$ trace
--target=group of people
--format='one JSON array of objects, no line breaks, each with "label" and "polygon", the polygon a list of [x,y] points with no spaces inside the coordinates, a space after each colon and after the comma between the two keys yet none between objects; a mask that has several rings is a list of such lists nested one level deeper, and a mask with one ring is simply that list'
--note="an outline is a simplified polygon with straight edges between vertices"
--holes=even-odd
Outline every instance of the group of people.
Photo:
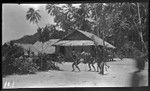
[{"label": "group of people", "polygon": [[92,56],[91,53],[83,51],[83,50],[80,52],[78,52],[73,49],[72,52],[72,56],[73,62],[72,66],[73,70],[72,71],[76,70],[75,69],[74,67],[75,67],[79,70],[77,71],[80,71],[80,69],[78,65],[82,62],[84,63],[88,63],[89,69],[90,72],[91,70],[91,65],[93,68],[95,72],[96,70],[94,66],[95,63],[97,63],[97,72],[101,73],[99,74],[104,74],[104,70],[105,72],[104,68],[104,66],[107,72],[107,68],[111,67],[109,65],[108,66],[106,62],[108,59],[107,55],[108,56],[107,50],[101,50],[103,49],[99,50],[99,48],[96,52],[96,56]]}]

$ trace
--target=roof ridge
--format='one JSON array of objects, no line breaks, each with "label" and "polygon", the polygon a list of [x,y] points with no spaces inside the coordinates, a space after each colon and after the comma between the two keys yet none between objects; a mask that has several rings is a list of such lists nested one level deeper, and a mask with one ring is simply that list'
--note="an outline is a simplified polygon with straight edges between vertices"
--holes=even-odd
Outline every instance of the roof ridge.
[{"label": "roof ridge", "polygon": [[[68,34],[64,37],[58,41],[53,44],[54,45],[59,42],[61,41],[68,36],[76,31],[77,31],[87,37],[94,42],[98,43],[98,45],[104,45],[102,42],[102,44],[99,42],[103,41],[103,39],[92,33],[86,31],[78,30],[80,29],[75,29],[74,31]],[[104,40],[104,41],[106,45],[109,45],[109,47],[115,48],[113,45]]]},{"label": "roof ridge", "polygon": [[[77,29],[77,31],[81,32],[83,34],[91,39],[91,38],[93,35],[96,36],[95,34],[85,31],[84,31]],[[87,33],[91,35],[91,37],[90,37],[83,33]]]}]

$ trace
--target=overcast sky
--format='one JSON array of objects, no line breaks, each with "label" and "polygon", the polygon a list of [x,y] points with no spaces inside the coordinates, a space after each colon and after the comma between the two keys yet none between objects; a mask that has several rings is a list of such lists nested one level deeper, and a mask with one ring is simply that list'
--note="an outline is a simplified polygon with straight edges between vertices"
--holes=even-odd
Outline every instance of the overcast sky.
[{"label": "overcast sky", "polygon": [[54,23],[53,20],[53,18],[49,16],[45,10],[45,5],[26,5],[10,4],[3,4],[2,7],[2,43],[4,43],[11,40],[18,39],[24,36],[25,35],[31,35],[35,33],[37,28],[37,26],[32,24],[28,21],[27,21],[25,16],[27,11],[29,7],[39,8],[40,12],[41,17],[42,16],[41,20],[39,24],[41,27],[44,26],[49,23]]},{"label": "overcast sky", "polygon": [[[37,30],[37,26],[33,24],[31,24],[28,20],[27,22],[25,15],[26,17],[26,13],[30,7],[37,9],[39,9],[40,10],[41,20],[39,23],[40,27],[44,27],[47,24],[54,24],[53,18],[54,19],[52,16],[48,15],[47,11],[45,9],[45,5],[47,4],[19,4],[21,5],[17,4],[3,4],[2,7],[2,44],[11,40],[18,39],[24,36],[25,35],[30,35],[34,34]],[[73,6],[78,7],[79,7],[80,4],[73,4]]]}]

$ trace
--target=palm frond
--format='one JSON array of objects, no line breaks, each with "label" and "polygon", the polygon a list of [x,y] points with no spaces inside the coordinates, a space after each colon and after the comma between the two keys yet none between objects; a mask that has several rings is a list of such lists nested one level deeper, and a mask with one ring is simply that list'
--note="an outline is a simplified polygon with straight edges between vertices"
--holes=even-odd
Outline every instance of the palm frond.
[{"label": "palm frond", "polygon": [[48,15],[50,13],[53,7],[51,4],[47,4],[49,5],[46,5],[46,10],[48,11]]},{"label": "palm frond", "polygon": [[29,8],[28,12],[27,10],[26,19],[28,20],[32,23],[35,24],[33,23],[38,23],[39,20],[40,22],[41,16],[38,12],[40,11],[38,10],[35,11],[33,8]]},{"label": "palm frond", "polygon": [[36,11],[32,8],[28,8],[30,9],[26,12],[29,13]]},{"label": "palm frond", "polygon": [[35,12],[35,17],[39,18],[37,19],[40,20],[41,19],[41,15],[39,13]]}]

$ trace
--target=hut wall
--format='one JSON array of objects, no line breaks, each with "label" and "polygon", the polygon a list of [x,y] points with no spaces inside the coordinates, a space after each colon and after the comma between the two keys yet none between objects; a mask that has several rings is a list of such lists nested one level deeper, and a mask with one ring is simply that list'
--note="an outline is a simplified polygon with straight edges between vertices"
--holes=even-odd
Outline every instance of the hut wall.
[{"label": "hut wall", "polygon": [[[57,46],[56,49],[56,53],[62,53],[67,59],[71,59],[72,57],[72,51],[73,49],[77,52],[81,53],[82,49],[84,51],[92,54],[92,56],[95,56],[96,55],[96,51],[94,46],[62,46],[64,47],[60,46]],[[61,48],[62,48],[62,49],[61,50]]]}]

